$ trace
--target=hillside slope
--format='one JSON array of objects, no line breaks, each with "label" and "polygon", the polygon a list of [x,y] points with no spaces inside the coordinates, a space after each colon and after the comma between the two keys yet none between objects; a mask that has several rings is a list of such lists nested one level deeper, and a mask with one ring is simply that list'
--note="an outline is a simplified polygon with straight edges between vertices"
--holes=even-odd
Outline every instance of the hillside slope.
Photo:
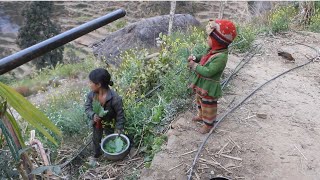
[{"label": "hillside slope", "polygon": [[[211,136],[202,152],[195,171],[194,179],[207,179],[218,176],[224,176],[233,179],[250,179],[254,180],[271,179],[318,179],[320,170],[319,144],[320,132],[319,114],[320,80],[319,71],[320,65],[318,61],[291,72],[275,80],[260,90],[250,98],[239,108],[225,119]],[[304,43],[319,49],[320,38],[318,34],[308,33],[301,34],[289,33],[282,36],[273,37],[263,37],[256,41],[263,45],[261,53],[253,58],[238,74],[232,81],[229,89],[219,101],[219,111],[221,115],[240,101],[259,85],[279,74],[289,69],[308,61],[305,55],[313,57],[318,54],[309,47],[294,42]],[[168,134],[168,142],[163,146],[163,150],[156,155],[150,168],[144,169],[141,179],[186,179],[188,171],[198,148],[205,137],[195,130],[201,126],[190,121],[195,113],[195,108],[183,113],[173,122]],[[292,54],[296,61],[295,63],[285,63],[283,59],[276,54],[278,49],[284,50]],[[230,55],[226,72],[230,72],[242,58]]]}]

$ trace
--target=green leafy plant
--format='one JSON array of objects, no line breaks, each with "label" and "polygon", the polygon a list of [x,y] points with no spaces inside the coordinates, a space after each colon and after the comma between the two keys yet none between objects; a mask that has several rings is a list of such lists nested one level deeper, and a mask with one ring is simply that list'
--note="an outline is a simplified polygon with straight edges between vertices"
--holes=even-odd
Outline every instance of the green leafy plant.
[{"label": "green leafy plant", "polygon": [[241,53],[243,53],[250,49],[251,46],[255,39],[258,32],[256,27],[250,24],[245,24],[247,25],[242,25],[237,27],[237,32],[238,34],[236,38],[231,45],[237,51]]},{"label": "green leafy plant", "polygon": [[104,117],[108,112],[108,110],[104,110],[104,109],[101,105],[99,101],[95,100],[93,102],[93,110],[95,113],[96,114],[100,117]]},{"label": "green leafy plant", "polygon": [[10,87],[0,82],[0,119],[0,128],[4,134],[7,144],[10,150],[13,157],[17,163],[17,168],[24,179],[26,179],[28,173],[29,175],[33,168],[29,157],[23,150],[26,148],[20,128],[18,123],[12,115],[11,111],[7,109],[7,105],[11,106],[14,109],[19,113],[21,117],[40,132],[53,143],[57,146],[57,141],[50,133],[50,131],[56,135],[61,137],[62,135],[60,130],[40,111],[21,95],[14,90]]},{"label": "green leafy plant", "polygon": [[115,25],[117,29],[120,29],[126,26],[127,25],[127,21],[122,19],[123,20],[119,20],[115,22]]},{"label": "green leafy plant", "polygon": [[118,153],[122,151],[127,147],[127,143],[123,141],[124,140],[120,137],[117,137],[113,139],[108,141],[109,142],[105,143],[104,148],[107,152],[112,153]]},{"label": "green leafy plant", "polygon": [[[122,96],[127,120],[125,126],[126,134],[133,138],[133,142],[135,146],[140,146],[140,151],[144,153],[146,165],[151,161],[154,155],[160,148],[166,139],[161,136],[176,113],[182,110],[190,93],[188,86],[190,74],[187,68],[187,57],[191,54],[201,54],[207,50],[207,45],[205,41],[205,34],[203,30],[195,28],[190,30],[190,33],[185,33],[175,32],[170,36],[160,35],[161,49],[158,54],[151,59],[146,58],[149,54],[148,50],[137,50],[135,49],[124,52],[120,56],[123,61],[117,69],[111,69],[115,84],[114,89]],[[155,88],[155,87],[162,83],[161,87],[142,101],[137,103],[137,99],[145,97],[147,92]],[[181,102],[177,106],[177,102]]]},{"label": "green leafy plant", "polygon": [[289,26],[295,14],[296,16],[297,10],[292,6],[282,6],[284,7],[279,7],[272,11],[268,18],[269,25],[271,32],[276,33],[277,33],[289,30]]},{"label": "green leafy plant", "polygon": [[316,9],[316,11],[315,15],[311,17],[311,21],[309,26],[308,28],[310,31],[319,33],[320,31],[320,7]]},{"label": "green leafy plant", "polygon": [[[22,117],[25,120],[29,123],[44,135],[53,143],[57,145],[56,141],[50,134],[47,130],[48,129],[59,136],[62,136],[61,132],[44,114],[21,95],[15,91],[15,90],[8,86],[0,82],[0,96],[4,98],[6,98],[6,100],[10,106],[16,110]],[[17,125],[16,124],[15,129],[16,132],[20,132]],[[20,135],[20,140],[22,143],[22,138]],[[13,120],[12,123],[14,123]]]}]

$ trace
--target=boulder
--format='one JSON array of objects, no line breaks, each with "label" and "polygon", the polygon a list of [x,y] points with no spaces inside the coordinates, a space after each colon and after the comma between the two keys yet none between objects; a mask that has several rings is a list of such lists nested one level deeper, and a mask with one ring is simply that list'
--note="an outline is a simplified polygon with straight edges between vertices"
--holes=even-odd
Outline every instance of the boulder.
[{"label": "boulder", "polygon": [[[100,58],[106,59],[108,63],[114,64],[118,64],[120,61],[116,61],[118,55],[123,51],[137,47],[141,48],[145,48],[156,47],[156,38],[158,38],[160,33],[167,34],[168,30],[169,19],[170,15],[165,15],[163,16],[158,16],[142,20],[138,22],[129,25],[117,31],[112,33],[100,42],[96,43],[92,46],[94,54]],[[201,23],[192,16],[188,14],[176,14],[174,18],[173,27],[173,31],[180,31],[185,32],[190,27],[197,26]]]}]

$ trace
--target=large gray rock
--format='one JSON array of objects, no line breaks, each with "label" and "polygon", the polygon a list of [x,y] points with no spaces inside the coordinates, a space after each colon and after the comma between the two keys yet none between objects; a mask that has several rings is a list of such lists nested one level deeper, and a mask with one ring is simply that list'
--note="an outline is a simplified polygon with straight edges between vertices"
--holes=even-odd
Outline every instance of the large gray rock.
[{"label": "large gray rock", "polygon": [[[120,61],[115,61],[117,56],[123,51],[133,48],[137,47],[142,48],[148,48],[156,46],[156,38],[159,37],[159,33],[167,34],[168,30],[169,19],[169,15],[164,15],[150,18],[134,23],[109,35],[103,40],[93,45],[93,51],[95,55],[101,58],[105,59],[109,62],[113,64],[118,64]],[[200,25],[199,21],[192,16],[188,14],[176,14],[174,18],[173,31],[177,31],[178,30],[184,32],[190,27]]]}]

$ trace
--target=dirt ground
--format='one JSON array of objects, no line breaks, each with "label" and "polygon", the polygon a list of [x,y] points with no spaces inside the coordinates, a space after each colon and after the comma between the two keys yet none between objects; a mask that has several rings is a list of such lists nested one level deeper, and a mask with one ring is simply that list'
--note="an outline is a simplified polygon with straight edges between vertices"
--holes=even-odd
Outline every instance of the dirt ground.
[{"label": "dirt ground", "polygon": [[[219,125],[206,144],[197,163],[193,179],[209,179],[213,177],[222,176],[232,179],[289,179],[293,180],[303,179],[314,180],[320,178],[320,121],[320,100],[320,62],[315,62],[290,72],[271,82],[256,93],[234,112],[228,115]],[[318,54],[309,47],[295,43],[299,42],[320,49],[319,43],[320,39],[319,34],[300,32],[291,32],[277,37],[261,37],[255,42],[262,44],[261,52],[252,59],[232,80],[223,96],[219,101],[219,111],[220,115],[240,101],[259,85],[279,74],[291,68],[309,61],[306,56],[314,57]],[[141,179],[145,180],[150,179],[160,180],[165,179],[186,179],[188,171],[198,148],[204,139],[206,135],[202,135],[196,131],[202,125],[191,122],[191,118],[196,112],[195,107],[180,115],[172,124],[172,129],[168,131],[168,141],[153,160],[151,168],[142,170]],[[226,70],[226,72],[230,72],[239,63],[243,56],[230,55]],[[295,59],[295,63],[285,63],[283,59],[276,54],[279,49],[291,53]]]}]

